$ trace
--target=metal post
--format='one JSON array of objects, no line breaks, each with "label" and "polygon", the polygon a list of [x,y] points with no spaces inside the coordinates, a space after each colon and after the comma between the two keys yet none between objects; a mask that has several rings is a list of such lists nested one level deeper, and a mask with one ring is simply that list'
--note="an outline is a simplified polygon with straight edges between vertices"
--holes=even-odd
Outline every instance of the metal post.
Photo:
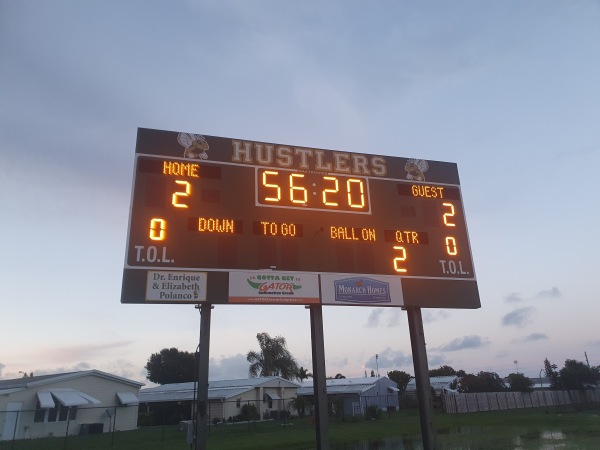
[{"label": "metal post", "polygon": [[114,446],[115,435],[116,429],[116,421],[117,411],[117,407],[115,404],[113,418],[113,423],[111,439],[111,446]]},{"label": "metal post", "polygon": [[203,302],[200,307],[200,315],[201,313],[198,367],[198,388],[197,401],[195,446],[196,450],[206,450],[207,442],[208,420],[208,386],[210,335],[210,331],[211,313],[212,305]]},{"label": "metal post", "polygon": [[415,378],[416,383],[418,404],[423,445],[425,450],[437,450],[437,437],[434,424],[433,411],[433,405],[429,375],[425,341],[422,320],[421,309],[416,307],[406,307],[408,318]]},{"label": "metal post", "polygon": [[324,342],[322,307],[320,304],[314,304],[309,306],[310,313],[312,353],[313,375],[313,386],[315,402],[315,419],[316,430],[317,450],[329,450],[328,415],[325,365]]}]

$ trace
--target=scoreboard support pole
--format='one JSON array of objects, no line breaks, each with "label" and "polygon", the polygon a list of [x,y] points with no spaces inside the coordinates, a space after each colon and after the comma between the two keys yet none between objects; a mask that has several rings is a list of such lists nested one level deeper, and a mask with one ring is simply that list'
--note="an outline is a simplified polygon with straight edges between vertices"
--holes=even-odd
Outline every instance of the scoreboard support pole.
[{"label": "scoreboard support pole", "polygon": [[208,422],[208,409],[209,363],[210,333],[211,315],[212,305],[208,303],[202,303],[199,307],[201,316],[200,321],[200,335],[199,346],[198,369],[198,385],[197,396],[196,419],[195,450],[206,450],[207,446]]},{"label": "scoreboard support pole", "polygon": [[421,309],[417,307],[406,307],[408,318],[412,352],[414,370],[415,374],[420,423],[424,450],[437,450],[437,437],[434,423],[433,412],[433,404],[427,359],[426,346],[423,327]]},{"label": "scoreboard support pole", "polygon": [[315,417],[317,450],[329,450],[330,446],[329,440],[328,423],[328,415],[325,365],[324,342],[323,323],[322,306],[313,304],[309,306],[310,314],[312,353],[313,375],[313,389],[316,406],[315,411]]}]

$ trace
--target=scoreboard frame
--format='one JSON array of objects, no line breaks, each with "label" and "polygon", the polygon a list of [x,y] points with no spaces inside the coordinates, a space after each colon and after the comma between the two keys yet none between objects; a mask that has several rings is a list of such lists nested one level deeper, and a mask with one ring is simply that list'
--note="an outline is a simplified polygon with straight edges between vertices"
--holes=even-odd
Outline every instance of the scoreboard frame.
[{"label": "scoreboard frame", "polygon": [[196,134],[138,128],[121,303],[304,304],[449,308],[480,308],[480,302],[457,169],[454,163],[312,148]]}]

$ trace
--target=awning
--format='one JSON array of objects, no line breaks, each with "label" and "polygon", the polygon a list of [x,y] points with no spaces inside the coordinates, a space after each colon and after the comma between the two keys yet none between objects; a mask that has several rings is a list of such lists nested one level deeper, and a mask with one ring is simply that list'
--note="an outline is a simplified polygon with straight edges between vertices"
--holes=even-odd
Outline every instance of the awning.
[{"label": "awning", "polygon": [[392,393],[396,392],[396,393],[400,391],[398,388],[392,387],[388,387],[388,388]]},{"label": "awning", "polygon": [[41,392],[37,392],[37,397],[41,408],[46,409],[50,409],[55,407],[55,403],[53,398],[52,397],[51,392],[47,391],[39,391]]},{"label": "awning", "polygon": [[95,398],[89,395],[79,391],[72,389],[55,389],[50,391],[53,397],[62,405],[68,407],[89,405],[90,404],[101,404],[101,402]]},{"label": "awning", "polygon": [[133,393],[131,392],[118,392],[116,393],[119,403],[122,405],[137,405],[139,404],[139,400],[137,396]]},{"label": "awning", "polygon": [[279,400],[282,398],[275,393],[266,393],[267,396],[272,400]]}]

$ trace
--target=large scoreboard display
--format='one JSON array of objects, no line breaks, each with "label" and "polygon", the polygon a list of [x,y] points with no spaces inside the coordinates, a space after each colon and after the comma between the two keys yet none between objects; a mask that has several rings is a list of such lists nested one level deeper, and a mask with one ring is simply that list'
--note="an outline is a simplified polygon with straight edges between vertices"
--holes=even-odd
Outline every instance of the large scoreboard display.
[{"label": "large scoreboard display", "polygon": [[[311,148],[178,132],[139,129],[138,133],[122,294],[122,303],[235,303],[243,297],[246,303],[308,303],[459,308],[479,308],[480,303],[456,164],[452,163]],[[305,296],[288,293],[301,284],[310,288]],[[258,289],[255,293],[243,293],[248,289]]]}]

